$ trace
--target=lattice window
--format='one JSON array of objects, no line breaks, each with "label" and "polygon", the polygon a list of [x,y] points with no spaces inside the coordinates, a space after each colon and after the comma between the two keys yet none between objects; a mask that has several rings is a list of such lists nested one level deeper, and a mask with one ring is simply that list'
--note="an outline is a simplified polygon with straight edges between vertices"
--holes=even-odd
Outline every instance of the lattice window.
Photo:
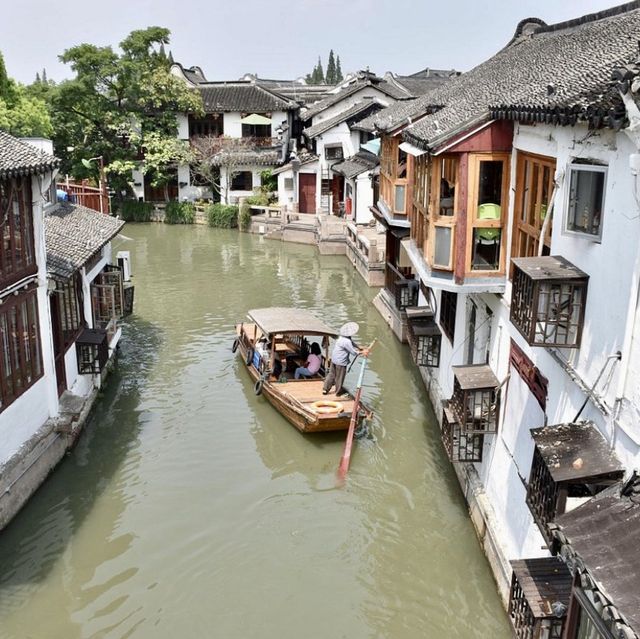
[{"label": "lattice window", "polygon": [[515,637],[518,639],[534,639],[535,618],[527,600],[515,574],[513,573],[508,611],[514,630]]},{"label": "lattice window", "polygon": [[442,433],[442,441],[450,461],[455,462],[481,462],[483,457],[484,435],[479,433],[468,433],[462,432],[458,423],[454,415],[450,409],[445,408],[443,414],[441,435]]},{"label": "lattice window", "polygon": [[6,180],[0,180],[0,285],[4,287],[26,276],[37,272],[35,257],[33,234],[33,219],[31,199],[31,177],[25,177]]},{"label": "lattice window", "polygon": [[463,432],[468,433],[496,433],[498,428],[499,402],[499,383],[488,365],[454,366],[454,389],[451,401],[451,408]]},{"label": "lattice window", "polygon": [[79,336],[76,342],[76,350],[78,365],[78,370],[80,374],[99,374],[104,368],[108,360],[108,336],[106,331],[102,329],[85,329]]},{"label": "lattice window", "polygon": [[569,348],[578,348],[580,344],[585,311],[588,276],[562,257],[549,256],[536,258],[518,258],[513,260],[514,267],[513,288],[511,307],[511,321],[531,346],[555,346]]},{"label": "lattice window", "polygon": [[12,402],[39,379],[43,374],[36,291],[32,290],[5,299],[0,307],[0,411]]}]

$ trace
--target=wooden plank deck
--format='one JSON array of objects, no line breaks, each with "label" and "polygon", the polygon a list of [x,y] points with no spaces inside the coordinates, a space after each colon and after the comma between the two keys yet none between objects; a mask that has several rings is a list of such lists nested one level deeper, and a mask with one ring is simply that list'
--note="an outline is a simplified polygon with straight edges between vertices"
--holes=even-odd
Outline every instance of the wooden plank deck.
[{"label": "wooden plank deck", "polygon": [[[350,413],[353,409],[354,405],[354,401],[352,397],[339,397],[334,393],[330,393],[326,395],[322,394],[323,379],[318,378],[309,380],[288,382],[280,385],[282,392],[286,393],[299,402],[307,408],[312,410],[310,404],[316,401],[326,400],[340,402],[343,407],[343,412]],[[336,416],[335,415],[320,415],[321,419]]]}]

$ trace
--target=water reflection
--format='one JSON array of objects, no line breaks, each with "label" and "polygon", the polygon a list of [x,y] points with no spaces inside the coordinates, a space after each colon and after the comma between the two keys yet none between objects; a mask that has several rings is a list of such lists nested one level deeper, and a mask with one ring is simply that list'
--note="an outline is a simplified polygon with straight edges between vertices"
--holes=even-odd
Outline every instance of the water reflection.
[{"label": "water reflection", "polygon": [[[158,225],[129,226],[136,287],[136,314],[127,330],[120,363],[79,445],[3,535],[0,547],[0,637],[74,638],[241,637],[508,637],[509,633],[493,582],[468,520],[450,465],[445,460],[424,391],[407,355],[371,305],[372,295],[342,257],[319,257],[314,249],[204,228],[177,228]],[[347,484],[337,488],[335,473],[343,445],[343,433],[302,435],[260,397],[255,397],[249,377],[231,350],[234,324],[252,307],[295,304],[311,309],[335,327],[351,319],[362,324],[362,344],[378,338],[363,393],[376,412],[372,439],[357,443]],[[357,365],[347,380],[355,381]]]}]

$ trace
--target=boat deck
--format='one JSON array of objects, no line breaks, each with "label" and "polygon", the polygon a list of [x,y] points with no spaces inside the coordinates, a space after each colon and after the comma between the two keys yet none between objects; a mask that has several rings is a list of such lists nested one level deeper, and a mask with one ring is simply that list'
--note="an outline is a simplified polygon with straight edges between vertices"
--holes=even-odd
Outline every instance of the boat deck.
[{"label": "boat deck", "polygon": [[[283,383],[278,383],[274,385],[278,391],[285,393],[302,404],[306,408],[313,410],[310,405],[315,401],[326,400],[339,402],[343,407],[342,412],[351,413],[354,406],[354,401],[351,396],[339,397],[332,393],[325,395],[322,394],[323,379],[319,378],[300,381],[294,381]],[[320,414],[319,419],[333,418],[336,414],[330,414],[326,415]]]}]

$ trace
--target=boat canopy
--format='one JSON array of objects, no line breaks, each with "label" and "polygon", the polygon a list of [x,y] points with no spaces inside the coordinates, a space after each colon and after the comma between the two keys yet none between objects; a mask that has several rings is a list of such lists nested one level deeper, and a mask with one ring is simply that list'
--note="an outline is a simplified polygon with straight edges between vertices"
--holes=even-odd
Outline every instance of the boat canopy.
[{"label": "boat canopy", "polygon": [[325,324],[310,312],[304,309],[281,307],[273,307],[269,308],[255,309],[249,311],[248,315],[263,332],[268,335],[279,334],[322,335],[337,336],[338,332]]}]

